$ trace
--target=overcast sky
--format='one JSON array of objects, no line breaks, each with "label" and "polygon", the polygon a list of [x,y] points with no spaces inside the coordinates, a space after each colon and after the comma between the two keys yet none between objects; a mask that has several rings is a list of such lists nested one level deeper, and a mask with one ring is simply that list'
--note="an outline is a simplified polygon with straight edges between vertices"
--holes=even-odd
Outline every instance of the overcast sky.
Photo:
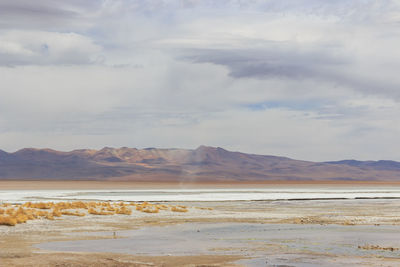
[{"label": "overcast sky", "polygon": [[195,148],[200,145],[220,146],[230,150],[261,154],[280,155],[300,159],[320,161],[354,158],[359,159],[400,159],[400,2],[393,0],[334,0],[142,0],[62,1],[0,0],[0,149],[10,152],[26,147],[49,148],[67,151],[79,148],[130,147]]}]

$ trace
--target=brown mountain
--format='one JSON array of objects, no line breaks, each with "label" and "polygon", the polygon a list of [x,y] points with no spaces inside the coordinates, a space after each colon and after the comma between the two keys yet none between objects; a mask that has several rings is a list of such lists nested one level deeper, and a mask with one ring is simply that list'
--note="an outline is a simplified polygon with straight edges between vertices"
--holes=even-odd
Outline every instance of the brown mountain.
[{"label": "brown mountain", "polygon": [[307,180],[324,181],[328,180],[337,181],[349,180],[388,181],[400,181],[400,162],[390,161],[360,161],[350,160],[331,162],[314,162],[295,160],[283,157],[256,155],[237,152],[231,152],[220,148],[201,146],[195,150],[177,149],[163,149],[149,148],[145,149],[127,148],[110,148],[106,147],[100,150],[85,149],[68,152],[62,152],[49,149],[23,149],[13,153],[8,153],[0,150],[0,179],[5,180],[17,179],[28,180],[118,180],[141,181],[194,181],[198,182],[215,181],[286,181]]}]

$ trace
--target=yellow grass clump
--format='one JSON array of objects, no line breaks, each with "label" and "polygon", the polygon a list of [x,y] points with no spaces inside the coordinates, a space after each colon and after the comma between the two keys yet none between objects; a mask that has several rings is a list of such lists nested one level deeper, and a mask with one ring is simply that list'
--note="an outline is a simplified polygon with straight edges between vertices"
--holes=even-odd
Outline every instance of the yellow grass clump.
[{"label": "yellow grass clump", "polygon": [[33,220],[38,218],[37,214],[35,213],[37,212],[32,211],[28,211],[26,215],[28,218],[28,220]]},{"label": "yellow grass clump", "polygon": [[54,217],[52,213],[45,213],[45,216],[44,217],[49,220],[54,220]]},{"label": "yellow grass clump", "polygon": [[24,223],[28,221],[28,216],[27,216],[23,214],[17,214],[14,218],[16,219],[17,223]]},{"label": "yellow grass clump", "polygon": [[14,226],[17,224],[25,223],[30,220],[44,219],[51,220],[65,216],[75,216],[82,217],[87,214],[96,215],[112,215],[116,214],[125,215],[132,215],[132,206],[138,211],[148,213],[159,213],[160,211],[169,210],[176,212],[188,212],[188,207],[181,205],[174,206],[161,204],[152,204],[148,202],[136,203],[130,203],[120,202],[116,203],[105,201],[107,202],[101,202],[89,201],[91,202],[75,201],[70,202],[66,201],[64,202],[27,202],[23,204],[14,204],[4,203],[0,204],[0,225]]},{"label": "yellow grass clump", "polygon": [[56,208],[52,211],[51,215],[52,213],[52,216],[57,217],[61,217],[62,216],[62,212],[58,209]]},{"label": "yellow grass clump", "polygon": [[169,210],[169,207],[165,205],[161,204],[162,205],[156,205],[157,209],[162,210]]},{"label": "yellow grass clump", "polygon": [[117,210],[115,208],[111,206],[107,206],[106,210],[111,212],[115,212]]},{"label": "yellow grass clump", "polygon": [[62,215],[73,216],[78,216],[82,217],[86,215],[83,213],[81,213],[77,211],[62,211],[61,213]]},{"label": "yellow grass clump", "polygon": [[118,214],[130,215],[132,214],[132,210],[131,209],[124,206],[120,207],[122,208],[116,210],[115,213]]},{"label": "yellow grass clump", "polygon": [[99,211],[93,208],[89,208],[88,211],[89,214],[96,215],[114,215],[114,212],[109,212],[102,210],[104,211]]},{"label": "yellow grass clump", "polygon": [[188,212],[188,209],[187,208],[183,206],[184,207],[180,206],[172,206],[171,209],[171,211],[176,212]]},{"label": "yellow grass clump", "polygon": [[14,208],[8,208],[5,212],[5,214],[9,215],[13,215],[15,211],[14,212]]},{"label": "yellow grass clump", "polygon": [[35,211],[35,214],[39,217],[46,217],[48,213],[47,211],[39,210],[40,211]]},{"label": "yellow grass clump", "polygon": [[156,207],[148,206],[144,208],[143,207],[142,212],[149,213],[158,213],[159,211],[160,210]]},{"label": "yellow grass clump", "polygon": [[74,209],[86,209],[88,208],[86,203],[85,203],[81,201],[77,201],[72,203],[71,204],[71,208]]},{"label": "yellow grass clump", "polygon": [[16,218],[15,218],[8,216],[0,216],[0,225],[14,226],[18,223],[17,222]]}]

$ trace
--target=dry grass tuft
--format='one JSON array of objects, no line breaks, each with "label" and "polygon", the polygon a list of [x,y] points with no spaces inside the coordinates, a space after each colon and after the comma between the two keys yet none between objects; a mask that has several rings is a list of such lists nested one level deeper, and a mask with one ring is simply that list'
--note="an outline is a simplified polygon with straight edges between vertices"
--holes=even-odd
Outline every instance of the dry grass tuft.
[{"label": "dry grass tuft", "polygon": [[12,216],[14,213],[15,212],[14,208],[8,208],[5,212],[5,214]]},{"label": "dry grass tuft", "polygon": [[187,208],[183,206],[184,207],[180,206],[172,206],[171,209],[171,211],[176,212],[188,212],[188,209]]},{"label": "dry grass tuft", "polygon": [[[23,204],[14,204],[4,203],[0,204],[0,225],[14,226],[17,224],[24,223],[30,220],[44,219],[53,220],[57,217],[68,216],[77,216],[82,217],[87,214],[98,215],[112,215],[116,214],[125,215],[132,215],[132,209],[129,207],[135,207],[136,210],[147,213],[159,213],[160,211],[169,210],[176,212],[188,212],[188,207],[181,205],[174,206],[161,204],[152,204],[148,202],[136,203],[130,203],[120,202],[116,203],[110,202],[93,202],[73,201],[71,202],[59,202],[55,203],[51,202],[27,202]],[[201,208],[205,210],[210,208]]]},{"label": "dry grass tuft", "polygon": [[52,212],[52,216],[55,217],[61,217],[62,215],[62,213],[59,209],[55,208]]},{"label": "dry grass tuft", "polygon": [[132,214],[132,210],[131,209],[126,207],[127,206],[122,206],[121,208],[116,210],[115,213],[118,214],[130,215]]},{"label": "dry grass tuft", "polygon": [[161,204],[162,205],[156,205],[157,209],[162,210],[169,210],[169,207],[165,205]]},{"label": "dry grass tuft", "polygon": [[14,226],[18,223],[17,222],[16,218],[15,218],[8,216],[0,216],[0,225]]},{"label": "dry grass tuft", "polygon": [[86,214],[78,212],[79,211],[62,211],[61,213],[62,215],[73,216],[77,216],[82,217],[86,215]]},{"label": "dry grass tuft", "polygon": [[14,217],[19,225],[19,223],[26,223],[28,220],[28,216],[27,216],[24,214],[18,214]]},{"label": "dry grass tuft", "polygon": [[93,208],[89,208],[88,211],[89,214],[96,215],[114,215],[114,212],[100,211],[97,210]]},{"label": "dry grass tuft", "polygon": [[156,207],[155,207],[148,206],[144,208],[143,207],[142,212],[149,213],[158,213],[159,211],[160,210]]}]

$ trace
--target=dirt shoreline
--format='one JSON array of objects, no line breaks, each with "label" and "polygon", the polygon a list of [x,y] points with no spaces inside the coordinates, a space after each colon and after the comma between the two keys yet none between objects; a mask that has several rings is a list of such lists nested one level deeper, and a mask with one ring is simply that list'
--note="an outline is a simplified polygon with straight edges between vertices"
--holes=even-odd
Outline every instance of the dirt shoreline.
[{"label": "dirt shoreline", "polygon": [[284,186],[291,187],[307,186],[308,187],[318,186],[351,187],[355,186],[372,187],[377,185],[382,186],[400,186],[400,182],[384,181],[266,181],[240,182],[236,181],[223,183],[219,182],[168,182],[156,181],[152,182],[124,181],[92,181],[72,180],[68,181],[50,180],[2,180],[0,183],[0,190],[46,190],[69,189],[154,189],[164,189],[187,188],[250,188],[259,187],[263,188]]}]

